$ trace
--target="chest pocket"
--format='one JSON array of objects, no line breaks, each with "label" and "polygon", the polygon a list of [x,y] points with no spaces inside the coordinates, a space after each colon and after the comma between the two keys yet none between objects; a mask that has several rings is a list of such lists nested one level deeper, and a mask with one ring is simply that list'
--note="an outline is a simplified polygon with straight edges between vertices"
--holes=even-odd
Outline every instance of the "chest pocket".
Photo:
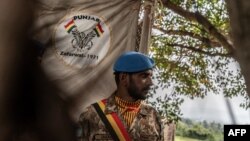
[{"label": "chest pocket", "polygon": [[93,141],[113,141],[112,137],[108,134],[95,134],[93,137]]},{"label": "chest pocket", "polygon": [[137,120],[137,124],[135,124],[135,129],[138,134],[139,131],[139,137],[140,141],[155,141],[159,140],[160,136],[160,127],[155,120],[152,119],[152,117],[142,117]]},{"label": "chest pocket", "polygon": [[141,134],[140,139],[142,141],[157,141],[158,140],[158,136],[156,135],[151,135]]}]

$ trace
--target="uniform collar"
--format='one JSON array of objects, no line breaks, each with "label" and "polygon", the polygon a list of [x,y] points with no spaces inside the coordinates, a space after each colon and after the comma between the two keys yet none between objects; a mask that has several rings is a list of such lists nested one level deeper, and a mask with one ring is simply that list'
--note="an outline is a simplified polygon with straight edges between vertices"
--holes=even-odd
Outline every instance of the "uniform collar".
[{"label": "uniform collar", "polygon": [[[107,101],[104,112],[106,114],[114,113],[112,112],[118,113],[118,108],[115,102],[115,92],[108,98],[107,99],[106,103]],[[146,110],[147,108],[147,107],[144,101],[143,100],[140,107],[139,114],[142,114],[140,115],[145,116],[149,114],[150,113]]]}]

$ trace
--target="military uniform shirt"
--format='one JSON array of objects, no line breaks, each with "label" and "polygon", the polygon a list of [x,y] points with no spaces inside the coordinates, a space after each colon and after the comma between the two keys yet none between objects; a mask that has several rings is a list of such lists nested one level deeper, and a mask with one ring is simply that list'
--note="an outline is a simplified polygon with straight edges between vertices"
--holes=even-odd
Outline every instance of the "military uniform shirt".
[{"label": "military uniform shirt", "polygon": [[[107,100],[107,101],[104,113],[106,114],[110,114],[111,113],[116,112],[118,116],[122,122],[125,128],[130,136],[131,140],[136,141],[163,141],[164,136],[163,129],[163,124],[159,115],[155,109],[151,106],[148,105],[144,103],[142,103],[139,110],[130,127],[128,128],[125,123],[124,120],[119,112],[118,108],[115,102],[115,96],[113,93]],[[88,107],[87,107],[83,113],[80,116],[79,122],[82,129],[81,140],[82,141],[111,141],[113,140],[109,133],[110,132],[106,129],[104,124],[97,113],[94,107],[92,105]]]}]

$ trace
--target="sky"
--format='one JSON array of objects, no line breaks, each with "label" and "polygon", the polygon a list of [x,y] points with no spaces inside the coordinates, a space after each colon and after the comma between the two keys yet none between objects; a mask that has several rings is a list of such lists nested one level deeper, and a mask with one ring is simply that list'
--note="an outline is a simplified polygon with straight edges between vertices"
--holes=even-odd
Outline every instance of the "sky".
[{"label": "sky", "polygon": [[[222,91],[220,94],[216,95],[217,94],[208,93],[203,99],[201,98],[196,98],[192,100],[188,98],[184,98],[184,103],[181,104],[181,111],[183,115],[181,117],[199,121],[207,120],[212,122],[213,121],[224,124],[250,124],[250,109],[246,110],[239,106],[244,100],[244,98],[239,96],[240,97],[233,97],[232,99],[228,99],[230,105],[232,110],[232,115],[231,117],[230,112],[225,98],[224,97]],[[238,63],[234,61],[231,60],[227,67],[229,67],[227,69],[233,73],[230,75],[235,75],[239,72],[236,71],[241,68],[240,67]],[[164,93],[168,93],[172,91],[172,86],[171,86],[165,90],[164,89]],[[155,97],[160,96],[163,92],[160,90],[155,93],[157,93]],[[222,72],[217,74],[219,75],[227,75]],[[218,61],[215,58],[214,62]],[[157,81],[153,83],[157,84]],[[158,80],[153,80],[156,81]]]},{"label": "sky", "polygon": [[[246,110],[239,106],[244,100],[245,99],[241,96],[237,97],[233,97],[232,99],[228,99],[224,98],[223,94],[221,93],[217,95],[215,94],[208,93],[208,95],[203,98],[196,98],[192,100],[188,98],[184,98],[184,102],[181,106],[181,112],[183,113],[182,117],[184,118],[188,118],[199,121],[207,120],[212,122],[213,121],[224,124],[250,124],[250,109]],[[234,73],[231,75],[237,74],[237,70],[240,69],[239,64],[234,61],[230,61],[232,62],[228,64],[228,69]],[[228,106],[228,102],[232,109],[231,116],[230,113]],[[223,73],[219,75],[224,75]]]},{"label": "sky", "polygon": [[[181,110],[183,114],[182,117],[187,118],[188,118],[199,121],[207,120],[212,122],[213,121],[224,124],[232,124],[234,123],[230,115],[229,109],[226,103],[226,101],[222,94],[220,95],[210,94],[203,99],[199,98],[194,99],[196,100],[191,100],[187,98],[186,97],[184,102],[181,106]],[[234,117],[236,124],[250,124],[250,110],[246,110],[242,108],[239,106],[241,102],[242,100],[243,102],[243,97],[238,97],[230,99],[229,98],[229,102],[232,108],[233,117]]]}]

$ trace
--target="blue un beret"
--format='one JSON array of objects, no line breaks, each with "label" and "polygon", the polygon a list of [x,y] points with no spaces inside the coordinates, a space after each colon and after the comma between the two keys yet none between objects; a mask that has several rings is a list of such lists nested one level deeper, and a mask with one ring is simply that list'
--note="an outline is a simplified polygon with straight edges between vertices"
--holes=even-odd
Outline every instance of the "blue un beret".
[{"label": "blue un beret", "polygon": [[141,53],[133,51],[129,51],[131,52],[127,52],[121,55],[116,61],[113,68],[114,72],[131,72],[131,73],[143,71],[153,68],[155,64],[153,60],[149,57]]}]

